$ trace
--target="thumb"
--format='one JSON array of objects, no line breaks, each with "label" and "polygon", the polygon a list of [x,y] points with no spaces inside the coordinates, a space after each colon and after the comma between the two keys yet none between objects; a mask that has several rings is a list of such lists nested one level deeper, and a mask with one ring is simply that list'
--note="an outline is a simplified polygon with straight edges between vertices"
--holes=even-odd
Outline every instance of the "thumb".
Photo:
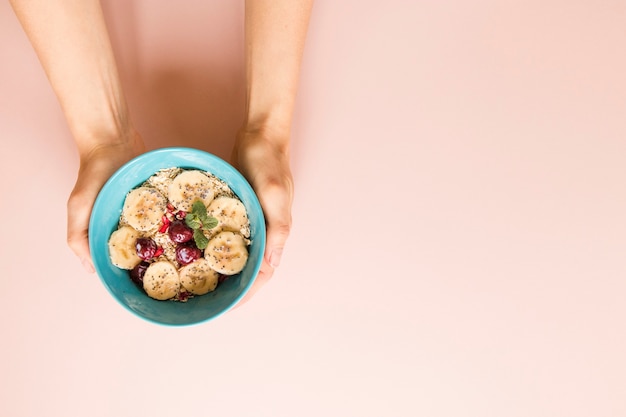
[{"label": "thumb", "polygon": [[79,259],[85,269],[89,273],[94,273],[95,271],[91,258],[88,237],[88,233],[89,219],[93,203],[93,200],[85,197],[84,194],[72,193],[67,204],[68,219],[67,224],[67,244]]},{"label": "thumb", "polygon": [[265,258],[272,268],[277,268],[280,264],[283,251],[285,244],[290,232],[290,225],[286,223],[268,223],[267,232],[267,241],[265,254]]},{"label": "thumb", "polygon": [[282,189],[274,188],[263,193],[263,206],[266,219],[267,231],[265,258],[273,269],[279,266],[284,248],[291,229],[292,220],[291,215],[291,200],[288,193]]}]

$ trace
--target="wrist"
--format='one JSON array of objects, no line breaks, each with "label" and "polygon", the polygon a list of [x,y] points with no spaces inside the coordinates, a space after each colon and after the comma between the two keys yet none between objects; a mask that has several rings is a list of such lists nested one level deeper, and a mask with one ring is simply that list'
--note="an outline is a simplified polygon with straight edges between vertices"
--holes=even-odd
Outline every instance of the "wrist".
[{"label": "wrist", "polygon": [[[108,85],[108,86],[70,95],[62,97],[60,101],[70,130],[80,151],[102,145],[114,144],[129,141],[134,132],[126,104],[120,88],[115,89]],[[85,105],[86,101],[91,105]],[[118,90],[117,94],[112,92]]]},{"label": "wrist", "polygon": [[132,145],[138,135],[131,122],[125,102],[121,95],[117,97],[100,97],[96,101],[97,94],[91,96],[93,105],[87,108],[70,105],[63,106],[69,128],[74,138],[79,152],[81,156],[91,153],[95,149],[119,146]]},{"label": "wrist", "polygon": [[293,103],[285,103],[261,106],[254,103],[249,103],[246,112],[246,116],[242,130],[251,132],[255,132],[278,138],[281,137],[289,137],[291,128],[291,124]]},{"label": "wrist", "polygon": [[237,136],[236,146],[256,144],[263,144],[272,148],[279,153],[288,154],[290,146],[290,126],[285,123],[263,118],[264,119],[247,120],[240,129]]},{"label": "wrist", "polygon": [[144,147],[143,141],[140,135],[131,125],[126,126],[101,128],[97,129],[91,128],[86,128],[80,136],[75,136],[78,152],[81,160],[89,160],[99,155],[104,154],[118,153],[123,154],[130,152],[140,153]]}]

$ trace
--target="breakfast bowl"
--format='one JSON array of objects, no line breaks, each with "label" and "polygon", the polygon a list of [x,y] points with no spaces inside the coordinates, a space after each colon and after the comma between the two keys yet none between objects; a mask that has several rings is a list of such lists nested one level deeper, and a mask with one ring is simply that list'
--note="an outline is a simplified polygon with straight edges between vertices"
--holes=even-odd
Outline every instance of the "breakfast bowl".
[{"label": "breakfast bowl", "polygon": [[[102,187],[93,206],[89,226],[89,244],[94,267],[106,290],[125,308],[136,316],[153,323],[168,326],[184,326],[200,324],[216,318],[228,311],[240,301],[251,287],[260,270],[266,243],[265,219],[258,198],[249,183],[233,166],[213,154],[192,148],[172,147],[149,151],[131,160],[117,170]],[[109,241],[112,235],[118,228],[126,197],[133,190],[139,187],[158,171],[178,167],[184,170],[200,170],[213,175],[227,185],[244,206],[249,222],[249,233],[248,258],[242,270],[221,280],[214,290],[199,296],[193,296],[183,302],[151,298],[141,287],[131,280],[129,270],[120,268],[112,262]]]}]

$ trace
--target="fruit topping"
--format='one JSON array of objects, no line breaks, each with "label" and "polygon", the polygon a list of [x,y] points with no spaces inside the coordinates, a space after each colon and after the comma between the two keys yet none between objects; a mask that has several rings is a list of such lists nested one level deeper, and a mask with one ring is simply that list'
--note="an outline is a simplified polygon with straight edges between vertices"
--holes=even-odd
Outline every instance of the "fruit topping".
[{"label": "fruit topping", "polygon": [[159,230],[160,233],[165,233],[167,230],[171,222],[167,216],[165,214],[162,218],[162,225]]},{"label": "fruit topping", "polygon": [[193,230],[185,224],[185,222],[181,220],[176,220],[171,223],[168,232],[168,234],[171,240],[176,243],[184,243],[190,241],[193,237]]},{"label": "fruit topping", "polygon": [[144,261],[135,266],[130,272],[130,276],[132,281],[139,286],[142,287],[143,283],[143,278],[146,270],[150,264],[149,263]]},{"label": "fruit topping", "polygon": [[145,261],[152,259],[155,255],[157,251],[158,247],[155,241],[151,238],[141,237],[143,238],[138,238],[135,245],[137,254],[139,258]]},{"label": "fruit topping", "polygon": [[181,265],[185,265],[189,264],[202,256],[202,251],[193,244],[193,242],[189,242],[182,244],[178,245],[175,252],[176,254],[176,259]]}]

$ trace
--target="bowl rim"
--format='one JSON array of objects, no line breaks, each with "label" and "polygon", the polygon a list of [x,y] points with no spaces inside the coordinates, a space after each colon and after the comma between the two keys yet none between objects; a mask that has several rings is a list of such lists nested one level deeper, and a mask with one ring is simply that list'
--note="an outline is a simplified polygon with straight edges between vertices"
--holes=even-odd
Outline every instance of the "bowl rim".
[{"label": "bowl rim", "polygon": [[[138,318],[155,324],[167,327],[179,327],[194,326],[214,320],[232,309],[248,292],[258,277],[263,263],[266,244],[266,227],[264,214],[262,207],[254,190],[246,178],[230,163],[216,155],[200,149],[178,146],[180,147],[164,147],[147,151],[131,159],[118,168],[107,180],[99,191],[93,205],[89,220],[88,233],[89,249],[96,274],[107,291],[121,306]],[[94,249],[96,244],[92,227],[97,221],[95,218],[96,208],[103,198],[104,190],[110,188],[115,181],[127,171],[147,157],[153,157],[161,154],[184,153],[186,152],[220,164],[229,170],[232,175],[236,176],[243,186],[248,189],[249,197],[253,200],[253,204],[259,207],[259,223],[254,237],[255,243],[260,245],[260,253],[259,260],[254,267],[249,281],[237,296],[227,306],[217,313],[206,318],[186,323],[170,323],[157,320],[143,315],[132,309],[111,290],[108,283],[98,269],[94,257]],[[210,172],[210,169],[202,167],[194,167],[197,169]],[[139,181],[135,186],[139,186],[143,181]],[[221,177],[230,187],[233,186]],[[192,162],[189,168],[194,168]],[[161,168],[156,168],[155,171]]]}]

